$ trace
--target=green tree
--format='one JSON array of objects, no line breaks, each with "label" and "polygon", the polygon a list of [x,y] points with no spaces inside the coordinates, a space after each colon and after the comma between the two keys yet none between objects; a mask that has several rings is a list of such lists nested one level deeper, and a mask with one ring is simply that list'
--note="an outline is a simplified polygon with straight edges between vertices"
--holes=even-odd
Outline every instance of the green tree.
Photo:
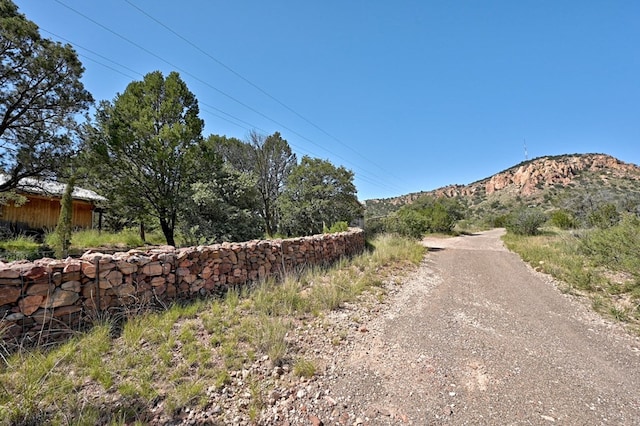
[{"label": "green tree", "polygon": [[67,256],[69,248],[71,244],[73,209],[73,199],[72,194],[74,189],[76,178],[74,174],[68,181],[66,185],[65,190],[61,199],[61,209],[57,225],[54,232],[54,247],[56,257],[61,258]]},{"label": "green tree", "polygon": [[72,151],[77,137],[77,124],[75,117],[87,109],[92,102],[92,97],[84,88],[80,80],[84,69],[71,45],[63,45],[41,37],[37,25],[18,12],[17,6],[9,0],[0,0],[0,168],[6,177],[0,182],[0,193],[13,190],[23,177],[50,177],[59,169]]},{"label": "green tree", "polygon": [[253,152],[254,150],[251,144],[236,138],[217,135],[210,135],[206,140],[207,147],[215,152],[225,162],[240,172],[254,174],[255,168],[255,160]]},{"label": "green tree", "polygon": [[190,238],[190,243],[197,244],[208,244],[226,241],[245,241],[263,236],[262,221],[257,212],[259,207],[255,180],[252,175],[237,171],[228,164],[224,164],[218,169],[208,168],[216,174],[210,174],[210,180],[192,183],[192,201],[184,211],[182,224],[184,235]]},{"label": "green tree", "polygon": [[363,208],[357,199],[353,173],[341,166],[336,167],[328,161],[304,156],[299,165],[295,166],[288,177],[285,189],[278,201],[281,217],[280,221],[282,230],[289,235],[308,235],[321,233],[324,226],[329,226],[339,221],[349,222],[353,219],[363,214]]},{"label": "green tree", "polygon": [[287,141],[277,132],[267,137],[262,136],[255,132],[251,132],[250,139],[253,150],[255,168],[254,172],[257,180],[257,189],[260,196],[260,215],[263,220],[266,233],[271,236],[278,229],[278,218],[277,201],[283,191],[287,179],[296,163],[296,156],[292,151]]},{"label": "green tree", "polygon": [[459,200],[453,198],[441,197],[423,196],[416,200],[409,208],[413,208],[421,212],[421,214],[427,218],[429,232],[437,232],[450,233],[453,229],[458,221],[465,217],[465,207],[461,204]]},{"label": "green tree", "polygon": [[255,177],[257,190],[260,202],[259,211],[266,233],[271,236],[278,230],[279,214],[277,207],[277,200],[283,191],[287,178],[296,164],[296,156],[292,151],[287,141],[281,137],[279,131],[267,137],[252,130],[246,143],[237,139],[214,135],[208,138],[207,143],[238,171],[251,174]]},{"label": "green tree", "polygon": [[96,116],[97,129],[89,140],[89,145],[97,170],[102,176],[98,185],[110,199],[119,199],[122,205],[133,206],[139,216],[150,214],[156,217],[168,244],[175,245],[174,233],[179,214],[191,199],[191,185],[197,180],[199,171],[197,165],[198,149],[201,145],[203,122],[200,118],[197,101],[177,72],[171,72],[165,79],[160,71],[155,71],[146,75],[143,80],[130,83],[122,94],[117,95],[113,102],[102,102]]}]

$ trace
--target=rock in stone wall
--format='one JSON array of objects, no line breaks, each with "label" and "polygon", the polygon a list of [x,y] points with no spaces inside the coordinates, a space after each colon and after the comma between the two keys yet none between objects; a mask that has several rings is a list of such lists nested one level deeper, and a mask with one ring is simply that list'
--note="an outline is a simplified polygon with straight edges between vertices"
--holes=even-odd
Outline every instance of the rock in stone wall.
[{"label": "rock in stone wall", "polygon": [[365,245],[364,231],[353,228],[346,232],[280,240],[253,241],[241,243],[227,243],[178,249],[168,246],[146,251],[134,250],[125,253],[105,254],[87,251],[80,259],[59,260],[44,258],[33,262],[19,261],[6,264],[0,262],[0,339],[7,341],[37,342],[50,340],[67,335],[69,331],[90,324],[97,313],[126,308],[133,310],[157,300],[164,302],[180,299],[187,299],[221,293],[230,286],[240,286],[270,277],[278,278],[285,272],[305,266],[330,264],[344,256],[349,256],[363,252]]}]

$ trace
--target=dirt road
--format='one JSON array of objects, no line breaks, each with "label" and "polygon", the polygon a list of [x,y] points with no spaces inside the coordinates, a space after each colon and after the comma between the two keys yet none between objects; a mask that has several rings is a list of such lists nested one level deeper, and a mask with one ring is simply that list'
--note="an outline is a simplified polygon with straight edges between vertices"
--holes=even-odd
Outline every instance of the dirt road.
[{"label": "dirt road", "polygon": [[417,425],[461,424],[498,425],[558,424],[563,425],[640,425],[640,341],[592,312],[587,305],[557,290],[549,279],[532,271],[514,254],[505,249],[500,240],[501,231],[494,230],[472,236],[424,240],[431,251],[418,273],[393,296],[388,309],[364,325],[367,332],[358,333],[351,347],[337,355],[336,362],[323,380],[325,398],[333,403],[333,408],[317,404],[317,416],[324,424]]}]

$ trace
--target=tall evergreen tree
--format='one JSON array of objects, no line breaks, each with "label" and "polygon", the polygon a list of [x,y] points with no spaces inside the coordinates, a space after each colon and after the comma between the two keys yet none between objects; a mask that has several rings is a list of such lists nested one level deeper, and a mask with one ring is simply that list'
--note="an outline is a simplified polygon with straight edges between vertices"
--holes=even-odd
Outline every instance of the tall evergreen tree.
[{"label": "tall evergreen tree", "polygon": [[76,116],[86,110],[92,102],[92,97],[84,88],[80,80],[84,70],[75,52],[70,45],[63,45],[41,37],[37,25],[18,12],[17,6],[9,0],[0,0],[0,171],[6,175],[0,182],[0,193],[13,190],[24,177],[50,177],[55,173],[73,151],[77,133]]},{"label": "tall evergreen tree", "polygon": [[102,102],[97,114],[97,130],[88,142],[96,165],[103,177],[101,186],[110,198],[119,198],[122,204],[129,206],[137,211],[139,215],[150,214],[157,218],[168,245],[175,245],[174,233],[179,214],[189,201],[191,184],[198,178],[197,153],[202,141],[203,121],[199,118],[198,102],[177,72],[171,72],[165,79],[161,72],[157,71],[146,74],[143,80],[130,83],[122,94],[117,95],[113,102]]}]

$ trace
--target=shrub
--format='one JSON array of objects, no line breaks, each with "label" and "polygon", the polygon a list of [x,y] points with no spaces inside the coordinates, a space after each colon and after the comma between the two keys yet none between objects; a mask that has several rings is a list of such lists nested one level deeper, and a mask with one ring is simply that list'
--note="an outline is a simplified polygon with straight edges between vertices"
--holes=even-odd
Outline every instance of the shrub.
[{"label": "shrub", "polygon": [[601,229],[605,229],[614,226],[620,222],[621,216],[617,209],[615,205],[611,203],[606,203],[601,205],[594,211],[589,214],[587,218],[589,225],[593,227]]},{"label": "shrub", "polygon": [[508,222],[510,218],[510,215],[504,214],[502,215],[496,216],[492,218],[490,222],[493,227],[499,228],[503,228],[507,227]]},{"label": "shrub", "polygon": [[347,222],[345,221],[339,221],[331,225],[331,227],[327,228],[326,227],[323,229],[324,233],[332,233],[343,232],[347,231],[349,226]]},{"label": "shrub", "polygon": [[385,219],[385,228],[390,232],[396,233],[402,236],[420,239],[429,229],[428,219],[417,211],[410,208],[403,208],[395,214]]},{"label": "shrub", "polygon": [[384,218],[365,218],[364,228],[367,238],[371,238],[379,234],[381,234],[387,231],[385,224]]},{"label": "shrub", "polygon": [[593,258],[597,265],[627,272],[640,277],[640,219],[634,215],[625,215],[619,224],[605,228],[592,230],[583,237],[580,242],[580,252]]},{"label": "shrub", "polygon": [[465,207],[456,200],[444,198],[436,198],[425,196],[415,201],[412,205],[408,205],[403,207],[394,214],[384,219],[384,226],[386,231],[413,238],[421,238],[425,233],[434,232],[451,233],[458,220],[463,219],[465,215]]},{"label": "shrub", "polygon": [[547,220],[546,215],[537,209],[523,209],[513,213],[507,222],[506,226],[508,231],[520,235],[535,235],[539,234],[539,229]]},{"label": "shrub", "polygon": [[577,228],[577,221],[569,211],[565,210],[557,210],[552,213],[550,219],[552,225],[556,226],[561,229],[572,229]]}]

